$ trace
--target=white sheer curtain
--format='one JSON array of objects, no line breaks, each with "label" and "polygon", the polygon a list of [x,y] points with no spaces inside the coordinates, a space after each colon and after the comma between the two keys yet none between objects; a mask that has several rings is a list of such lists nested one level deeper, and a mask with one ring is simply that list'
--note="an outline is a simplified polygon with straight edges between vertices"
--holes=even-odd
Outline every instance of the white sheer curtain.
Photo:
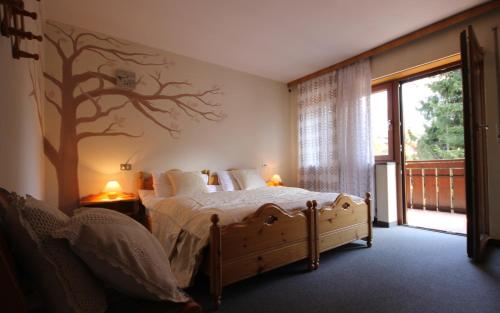
[{"label": "white sheer curtain", "polygon": [[307,81],[298,85],[299,125],[299,185],[304,188],[317,191],[343,192],[355,195],[362,196],[368,191],[373,192],[373,175],[374,161],[371,124],[370,102],[371,88],[371,74],[369,61],[365,60],[344,68]]}]

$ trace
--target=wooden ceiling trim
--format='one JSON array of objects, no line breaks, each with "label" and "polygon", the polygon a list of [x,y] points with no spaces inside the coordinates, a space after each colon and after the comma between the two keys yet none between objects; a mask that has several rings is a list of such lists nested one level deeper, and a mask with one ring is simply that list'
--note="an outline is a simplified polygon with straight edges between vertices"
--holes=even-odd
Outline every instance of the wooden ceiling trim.
[{"label": "wooden ceiling trim", "polygon": [[414,75],[420,73],[445,66],[459,63],[461,59],[460,52],[452,55],[438,59],[434,61],[429,62],[396,72],[386,75],[372,79],[372,86],[374,86],[391,81],[397,80]]}]

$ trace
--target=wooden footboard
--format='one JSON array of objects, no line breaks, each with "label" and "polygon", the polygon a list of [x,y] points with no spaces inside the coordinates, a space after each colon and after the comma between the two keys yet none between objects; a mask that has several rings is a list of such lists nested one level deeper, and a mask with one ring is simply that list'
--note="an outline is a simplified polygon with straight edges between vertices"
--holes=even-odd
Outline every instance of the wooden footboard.
[{"label": "wooden footboard", "polygon": [[359,239],[367,241],[367,246],[371,248],[372,240],[371,195],[367,193],[364,201],[354,201],[351,197],[344,194],[340,194],[331,206],[324,207],[317,210],[316,218],[317,244],[316,266],[319,266],[319,253],[323,252]]},{"label": "wooden footboard", "polygon": [[316,251],[314,249],[316,243],[314,234],[313,217],[315,210],[312,202],[307,202],[307,210],[303,211],[287,212],[275,204],[266,204],[262,206],[253,214],[245,218],[242,222],[223,226],[218,225],[219,219],[216,214],[212,216],[212,220],[210,244],[210,262],[211,290],[216,306],[220,305],[222,287],[232,283],[302,259],[309,259],[309,268],[314,269]]},{"label": "wooden footboard", "polygon": [[257,211],[240,222],[224,226],[219,225],[219,218],[215,213],[211,218],[210,252],[209,263],[210,287],[216,308],[220,304],[222,287],[241,280],[302,259],[308,259],[308,267],[312,270],[318,268],[320,253],[359,239],[365,239],[370,248],[372,236],[370,196],[368,192],[364,201],[355,201],[349,196],[341,194],[336,198],[332,205],[318,209],[316,201],[308,201],[306,210],[289,213],[273,203],[262,205]]}]

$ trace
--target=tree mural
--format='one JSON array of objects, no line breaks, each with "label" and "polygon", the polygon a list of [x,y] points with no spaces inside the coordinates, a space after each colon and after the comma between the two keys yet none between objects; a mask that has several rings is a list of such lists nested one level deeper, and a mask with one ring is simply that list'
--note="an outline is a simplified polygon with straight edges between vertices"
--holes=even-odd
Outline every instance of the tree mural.
[{"label": "tree mural", "polygon": [[[123,119],[111,115],[126,107],[132,107],[138,113],[174,137],[178,137],[181,130],[175,121],[179,114],[195,120],[220,121],[226,116],[217,108],[221,105],[210,100],[211,96],[223,94],[218,86],[202,91],[192,91],[192,84],[186,81],[163,80],[161,69],[140,77],[135,82],[145,84],[154,84],[154,91],[148,92],[117,88],[115,75],[108,73],[113,64],[128,64],[141,67],[164,68],[169,64],[164,60],[158,61],[159,55],[139,52],[128,52],[126,42],[88,32],[77,32],[71,29],[66,29],[49,21],[46,26],[52,28],[50,33],[43,34],[46,42],[53,47],[63,66],[59,76],[46,72],[42,73],[48,85],[52,86],[58,91],[59,97],[50,92],[45,94],[45,103],[53,107],[60,116],[59,135],[59,145],[54,145],[45,135],[43,139],[44,151],[46,156],[55,169],[58,182],[58,196],[60,209],[68,213],[78,206],[79,197],[78,166],[78,146],[81,141],[97,137],[112,136],[141,137],[141,134],[133,134],[123,130]],[[76,73],[74,63],[90,54],[97,56],[102,62],[95,65],[95,70]],[[109,122],[107,126],[97,131],[79,131],[82,125],[88,126],[95,122],[104,120]],[[84,104],[93,106],[93,115],[78,116],[78,109]],[[120,104],[105,104],[104,100],[110,96],[119,97],[123,100]]]}]

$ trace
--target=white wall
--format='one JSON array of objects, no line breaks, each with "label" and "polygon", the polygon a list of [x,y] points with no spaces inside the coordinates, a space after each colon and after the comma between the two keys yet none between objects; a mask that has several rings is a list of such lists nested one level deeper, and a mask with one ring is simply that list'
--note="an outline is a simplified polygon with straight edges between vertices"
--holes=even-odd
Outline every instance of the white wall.
[{"label": "white wall", "polygon": [[[8,190],[17,192],[22,194],[27,193],[39,198],[43,198],[44,190],[43,182],[44,178],[43,148],[41,138],[41,127],[38,120],[37,108],[30,94],[34,88],[29,75],[30,67],[33,72],[39,73],[40,62],[36,62],[25,59],[17,60],[12,58],[10,39],[0,36],[0,140],[0,186]],[[39,3],[31,0],[26,1],[27,9],[39,12]],[[40,23],[32,23],[27,20],[27,29],[31,30],[36,33],[40,33]],[[36,43],[23,44],[23,49],[33,52],[39,51]]]}]

